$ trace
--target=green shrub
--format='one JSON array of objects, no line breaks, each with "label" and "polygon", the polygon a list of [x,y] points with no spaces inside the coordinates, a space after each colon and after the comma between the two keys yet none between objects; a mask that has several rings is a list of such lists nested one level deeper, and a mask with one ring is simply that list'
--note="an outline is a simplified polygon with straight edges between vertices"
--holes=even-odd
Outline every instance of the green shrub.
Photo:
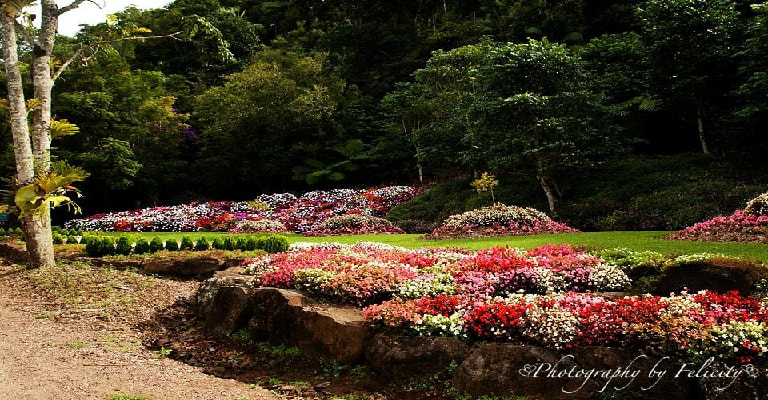
[{"label": "green shrub", "polygon": [[114,255],[116,250],[115,247],[115,240],[111,237],[104,237],[99,241],[100,251],[102,256]]},{"label": "green shrub", "polygon": [[76,237],[72,235],[69,235],[65,237],[66,244],[78,244],[78,241]]},{"label": "green shrub", "polygon": [[263,245],[262,249],[269,253],[286,252],[289,248],[289,243],[286,237],[275,235],[271,235],[266,238]]},{"label": "green shrub", "polygon": [[52,243],[55,244],[63,244],[64,242],[64,237],[59,233],[53,233],[52,236]]},{"label": "green shrub", "polygon": [[243,251],[247,250],[246,249],[246,238],[244,237],[240,237],[236,240],[235,245],[236,250]]},{"label": "green shrub", "polygon": [[71,236],[76,236],[80,235],[78,233],[75,229],[71,229],[67,231],[66,230],[66,235]]},{"label": "green shrub", "polygon": [[149,246],[149,251],[150,253],[154,253],[164,249],[164,245],[162,239],[161,239],[157,236],[156,236],[150,241]]},{"label": "green shrub", "polygon": [[257,249],[257,242],[256,238],[252,237],[248,237],[245,243],[245,250],[248,251],[252,251]]},{"label": "green shrub", "polygon": [[194,248],[194,250],[199,251],[205,251],[209,249],[210,249],[210,245],[206,238],[204,237],[200,237],[196,242]]},{"label": "green shrub", "polygon": [[15,235],[19,235],[19,236],[23,234],[23,232],[20,227],[17,227],[13,229],[13,234]]},{"label": "green shrub", "polygon": [[98,238],[91,236],[84,237],[85,243],[85,250],[88,256],[93,257],[99,257],[101,254],[100,240]]},{"label": "green shrub", "polygon": [[178,251],[179,249],[179,243],[174,239],[169,239],[165,244],[165,249],[168,251]]},{"label": "green shrub", "polygon": [[143,238],[139,238],[136,243],[133,250],[134,254],[145,254],[150,252],[150,243],[146,240]]},{"label": "green shrub", "polygon": [[115,248],[115,254],[120,255],[129,255],[132,250],[132,244],[128,237],[122,234],[117,240]]},{"label": "green shrub", "polygon": [[222,244],[223,248],[223,250],[227,250],[232,251],[236,249],[237,245],[236,246],[236,241],[233,237],[229,236],[224,239]]},{"label": "green shrub", "polygon": [[194,243],[190,237],[188,236],[183,236],[181,242],[180,246],[180,250],[192,250],[194,247]]},{"label": "green shrub", "polygon": [[224,245],[223,241],[219,238],[217,237],[212,241],[211,246],[214,249],[220,250],[224,250]]},{"label": "green shrub", "polygon": [[7,233],[5,229],[6,228],[0,228],[0,236],[6,236],[7,234]]}]

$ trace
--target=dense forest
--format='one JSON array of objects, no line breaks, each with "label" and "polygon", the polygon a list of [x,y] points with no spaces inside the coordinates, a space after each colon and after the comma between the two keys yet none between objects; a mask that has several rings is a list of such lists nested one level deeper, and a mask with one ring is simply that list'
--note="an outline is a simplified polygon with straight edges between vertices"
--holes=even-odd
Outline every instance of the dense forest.
[{"label": "dense forest", "polygon": [[[420,229],[451,213],[489,201],[473,192],[467,181],[487,170],[502,180],[497,198],[505,203],[540,207],[584,229],[672,229],[738,206],[768,184],[768,142],[764,128],[768,118],[768,4],[742,0],[387,0],[291,0],[177,0],[163,9],[143,11],[131,7],[102,25],[86,27],[74,38],[58,37],[55,61],[61,63],[77,52],[87,52],[56,81],[52,113],[78,126],[80,133],[55,140],[54,158],[86,169],[91,176],[80,186],[86,196],[78,201],[86,213],[205,200],[243,200],[264,193],[390,184],[438,184],[433,191],[407,208],[395,209],[392,218]],[[7,109],[1,109],[2,176],[13,176],[14,163]]]}]

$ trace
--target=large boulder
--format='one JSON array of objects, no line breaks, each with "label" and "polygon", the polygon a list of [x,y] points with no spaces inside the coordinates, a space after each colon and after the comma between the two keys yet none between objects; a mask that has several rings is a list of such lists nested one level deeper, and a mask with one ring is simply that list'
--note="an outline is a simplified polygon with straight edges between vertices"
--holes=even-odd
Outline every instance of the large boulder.
[{"label": "large boulder", "polygon": [[513,344],[489,343],[477,347],[458,368],[454,376],[453,384],[459,391],[473,395],[522,396],[532,399],[587,399],[599,395],[615,394],[635,399],[691,399],[698,398],[697,380],[678,373],[682,367],[661,356],[647,356],[635,350],[600,347],[580,347],[561,353],[537,347]]},{"label": "large boulder", "polygon": [[374,370],[394,380],[403,382],[426,379],[449,370],[452,363],[461,363],[469,354],[470,346],[457,338],[435,337],[415,337],[378,334],[372,338],[367,347],[365,354],[366,360]]}]

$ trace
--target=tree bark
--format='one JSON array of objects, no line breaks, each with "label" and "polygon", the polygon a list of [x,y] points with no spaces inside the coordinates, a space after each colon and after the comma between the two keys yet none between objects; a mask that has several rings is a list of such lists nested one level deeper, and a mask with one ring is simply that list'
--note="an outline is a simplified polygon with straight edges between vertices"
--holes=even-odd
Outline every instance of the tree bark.
[{"label": "tree bark", "polygon": [[710,154],[710,152],[706,138],[704,129],[702,109],[701,104],[698,102],[696,106],[697,110],[697,116],[698,134],[703,154]]},{"label": "tree bark", "polygon": [[549,176],[543,168],[539,167],[536,176],[547,198],[549,210],[551,215],[556,215],[556,206],[557,198],[548,182]]}]

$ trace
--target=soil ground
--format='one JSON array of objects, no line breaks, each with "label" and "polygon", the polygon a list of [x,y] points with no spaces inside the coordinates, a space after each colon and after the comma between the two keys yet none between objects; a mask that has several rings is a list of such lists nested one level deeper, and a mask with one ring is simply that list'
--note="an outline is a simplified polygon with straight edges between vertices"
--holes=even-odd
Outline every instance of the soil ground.
[{"label": "soil ground", "polygon": [[28,270],[5,260],[0,267],[0,399],[89,399],[108,400],[122,394],[153,400],[169,399],[200,400],[330,399],[334,400],[433,399],[448,398],[436,382],[417,382],[412,385],[393,385],[362,366],[346,366],[302,356],[298,349],[252,342],[243,331],[227,340],[214,339],[208,336],[189,310],[189,299],[199,285],[198,281],[156,277],[63,260],[53,269]]}]

